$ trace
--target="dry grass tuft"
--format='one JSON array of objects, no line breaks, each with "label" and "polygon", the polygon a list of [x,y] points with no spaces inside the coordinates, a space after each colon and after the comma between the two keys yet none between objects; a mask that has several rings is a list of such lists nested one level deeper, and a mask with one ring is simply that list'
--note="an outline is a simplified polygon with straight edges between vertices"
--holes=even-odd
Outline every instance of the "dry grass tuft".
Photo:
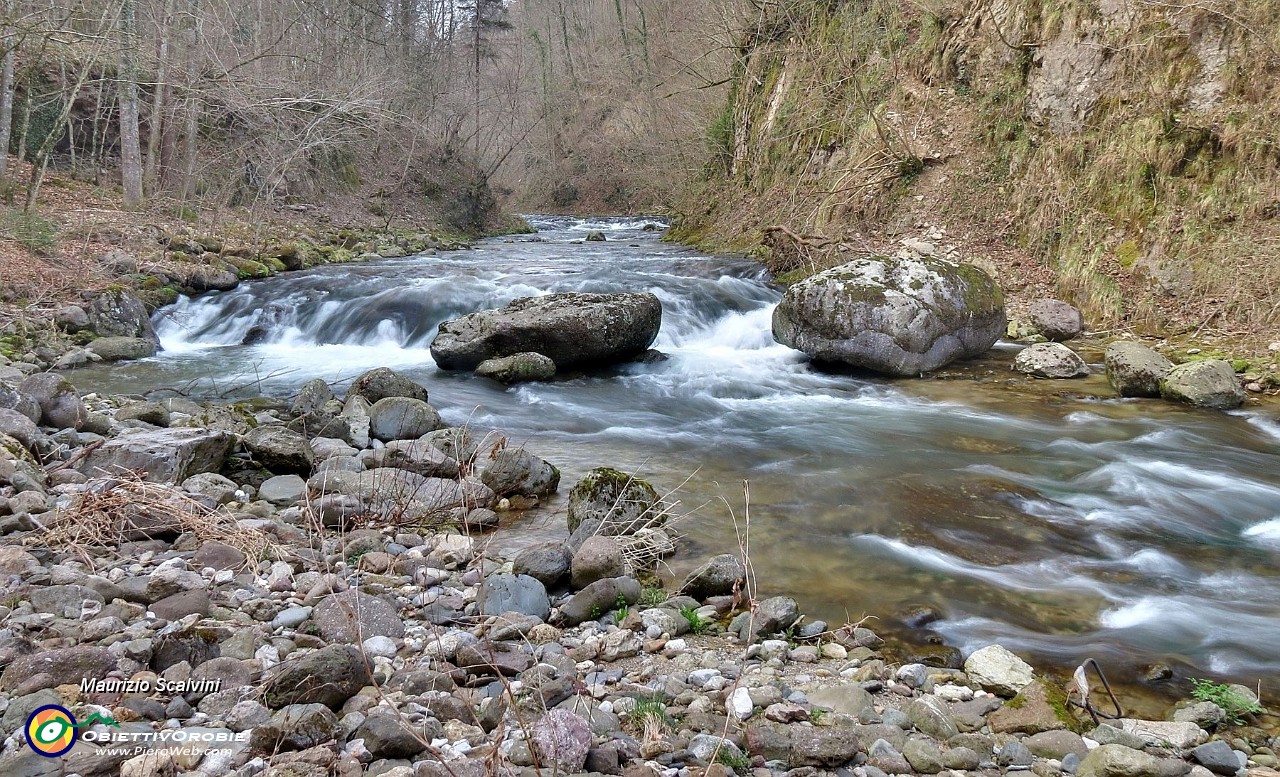
[{"label": "dry grass tuft", "polygon": [[37,531],[33,540],[52,548],[88,557],[88,550],[109,549],[128,542],[170,537],[190,533],[203,541],[216,540],[241,550],[251,563],[261,559],[279,557],[280,549],[275,541],[262,531],[241,527],[231,514],[221,507],[212,509],[172,486],[144,481],[139,478],[110,477],[90,481],[87,488],[66,508],[55,512]]}]

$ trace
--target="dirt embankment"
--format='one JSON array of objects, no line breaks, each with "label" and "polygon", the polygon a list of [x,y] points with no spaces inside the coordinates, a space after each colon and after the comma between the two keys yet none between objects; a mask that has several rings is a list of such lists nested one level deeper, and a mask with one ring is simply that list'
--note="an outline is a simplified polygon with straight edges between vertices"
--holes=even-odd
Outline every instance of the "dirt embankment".
[{"label": "dirt embankment", "polygon": [[[1280,3],[1028,2],[989,4],[932,0],[922,3],[833,4],[807,1],[768,7],[744,37],[734,90],[712,133],[714,157],[683,199],[677,237],[703,246],[755,251],[778,272],[801,276],[847,256],[820,249],[828,240],[860,253],[890,253],[909,240],[925,241],[992,270],[1009,294],[1013,312],[1037,297],[1062,298],[1082,308],[1092,329],[1163,340],[1167,349],[1214,348],[1250,362],[1249,370],[1274,373],[1280,328],[1280,149],[1274,130],[1280,94]],[[777,224],[806,239],[806,243],[770,239],[768,228]]]}]

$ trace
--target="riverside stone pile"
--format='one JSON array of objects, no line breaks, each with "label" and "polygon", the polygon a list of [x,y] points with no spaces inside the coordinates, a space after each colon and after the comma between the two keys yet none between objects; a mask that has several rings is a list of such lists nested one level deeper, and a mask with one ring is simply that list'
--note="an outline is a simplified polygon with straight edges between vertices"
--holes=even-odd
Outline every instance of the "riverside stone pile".
[{"label": "riverside stone pile", "polygon": [[[1178,365],[1152,349],[1133,341],[1117,340],[1108,345],[1103,356],[1106,380],[1121,397],[1160,398],[1196,407],[1224,410],[1234,409],[1245,403],[1245,388],[1232,363],[1222,358],[1196,358]],[[1008,337],[1032,343],[1015,356],[1013,369],[1036,378],[1061,379],[1082,378],[1091,374],[1090,368],[1081,356],[1060,341],[1073,339],[1083,333],[1083,320],[1079,311],[1066,303],[1056,300],[1037,300],[1029,309],[1027,322],[1010,322],[1007,332]]]},{"label": "riverside stone pile", "polygon": [[[486,447],[465,429],[422,429],[426,391],[389,370],[363,376],[340,402],[327,386],[311,384],[289,411],[222,409],[177,401],[116,406],[93,396],[53,404],[82,428],[42,426],[46,404],[29,396],[1,439],[3,492],[0,555],[0,719],[2,775],[266,775],[271,777],[604,774],[645,776],[987,774],[1032,771],[1040,777],[1276,777],[1275,743],[1258,728],[1222,728],[1226,712],[1208,702],[1178,710],[1166,721],[1119,720],[1081,733],[1055,688],[1016,655],[992,645],[949,667],[892,663],[890,646],[868,628],[808,621],[785,595],[746,602],[747,567],[733,554],[711,558],[672,592],[642,584],[638,561],[671,550],[663,505],[651,485],[613,469],[594,470],[572,488],[565,541],[531,545],[504,559],[486,551],[485,537],[457,531],[502,523],[505,508],[530,505],[558,488],[560,471],[528,452]],[[108,715],[119,727],[88,726],[67,756],[46,759],[21,743],[28,715],[49,704],[63,705],[80,721]],[[105,735],[152,736],[158,731],[181,741],[138,751],[88,741]],[[373,432],[390,399],[416,437]],[[114,469],[128,465],[142,476],[128,479]],[[346,434],[307,436],[316,427]]]}]

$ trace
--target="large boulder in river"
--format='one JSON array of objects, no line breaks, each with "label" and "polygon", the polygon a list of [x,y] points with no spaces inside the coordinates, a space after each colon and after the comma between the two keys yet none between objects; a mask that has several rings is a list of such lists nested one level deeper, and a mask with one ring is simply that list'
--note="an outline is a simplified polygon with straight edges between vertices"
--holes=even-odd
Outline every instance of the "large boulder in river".
[{"label": "large boulder in river", "polygon": [[1081,357],[1065,345],[1055,342],[1034,344],[1019,352],[1015,358],[1014,365],[1018,371],[1035,377],[1057,379],[1082,377],[1089,375],[1089,368]]},{"label": "large boulder in river", "polygon": [[1007,329],[1003,295],[997,284],[980,268],[935,258],[879,257],[864,258],[827,270],[790,286],[773,314],[773,336],[779,342],[802,351],[818,361],[840,363],[893,375],[912,376],[940,368],[955,360],[984,354]]},{"label": "large boulder in river", "polygon": [[518,299],[501,309],[476,312],[441,324],[431,347],[432,356],[443,370],[475,370],[483,361],[528,352],[535,352],[550,358],[557,368],[607,365],[629,360],[647,350],[656,337],[661,323],[662,308],[658,298],[650,293],[589,294],[584,293],[560,293],[543,296]]},{"label": "large boulder in river", "polygon": [[1160,397],[1160,379],[1174,366],[1170,360],[1153,350],[1135,342],[1117,341],[1108,346],[1104,355],[1106,377],[1113,388],[1123,397]]},{"label": "large boulder in river", "polygon": [[1245,394],[1232,366],[1228,361],[1220,359],[1209,359],[1185,363],[1171,368],[1159,381],[1160,395],[1167,399],[1205,408],[1218,409],[1230,409],[1238,407],[1244,402]]}]

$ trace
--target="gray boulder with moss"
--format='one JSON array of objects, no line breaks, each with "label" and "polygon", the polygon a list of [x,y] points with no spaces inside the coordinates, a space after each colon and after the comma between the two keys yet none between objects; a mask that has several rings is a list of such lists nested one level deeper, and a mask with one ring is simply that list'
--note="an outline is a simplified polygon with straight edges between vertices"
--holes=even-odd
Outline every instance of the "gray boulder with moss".
[{"label": "gray boulder with moss", "polygon": [[1035,377],[1055,379],[1066,379],[1087,376],[1090,372],[1088,366],[1081,357],[1061,342],[1033,344],[1016,355],[1014,365],[1018,371]]},{"label": "gray boulder with moss", "polygon": [[545,381],[554,377],[556,370],[555,361],[537,352],[524,352],[505,357],[485,360],[476,367],[476,374],[507,384],[535,381]]},{"label": "gray boulder with moss", "polygon": [[448,370],[473,370],[487,360],[531,352],[539,353],[551,360],[557,368],[603,366],[627,361],[646,351],[656,338],[661,322],[662,308],[658,298],[650,293],[620,293],[612,294],[559,293],[519,299],[500,309],[477,312],[440,324],[438,333],[431,345],[431,354],[440,368]]},{"label": "gray boulder with moss", "polygon": [[1160,395],[1166,399],[1204,408],[1215,409],[1232,409],[1238,407],[1244,402],[1245,394],[1232,366],[1228,361],[1219,358],[1185,363],[1171,368],[1159,380]]},{"label": "gray boulder with moss", "polygon": [[150,321],[143,303],[135,296],[128,292],[116,289],[104,292],[93,299],[86,310],[89,328],[100,337],[129,337],[146,339],[158,344],[159,340]]},{"label": "gray boulder with moss", "polygon": [[1003,295],[998,285],[981,269],[936,258],[902,258],[881,256],[857,260],[822,272],[790,286],[773,314],[773,337],[779,342],[804,352],[817,361],[843,364],[897,376],[911,376],[935,370],[953,361],[985,354],[1007,328]]},{"label": "gray boulder with moss", "polygon": [[1119,341],[1108,345],[1104,355],[1104,360],[1107,380],[1120,395],[1126,397],[1160,397],[1160,380],[1173,366],[1170,360],[1153,350],[1135,342]]},{"label": "gray boulder with moss", "polygon": [[572,534],[586,521],[599,521],[598,533],[613,535],[624,534],[638,527],[637,520],[657,507],[659,499],[657,492],[648,482],[612,468],[598,468],[590,471],[574,486],[569,495],[567,519],[568,530]]}]

